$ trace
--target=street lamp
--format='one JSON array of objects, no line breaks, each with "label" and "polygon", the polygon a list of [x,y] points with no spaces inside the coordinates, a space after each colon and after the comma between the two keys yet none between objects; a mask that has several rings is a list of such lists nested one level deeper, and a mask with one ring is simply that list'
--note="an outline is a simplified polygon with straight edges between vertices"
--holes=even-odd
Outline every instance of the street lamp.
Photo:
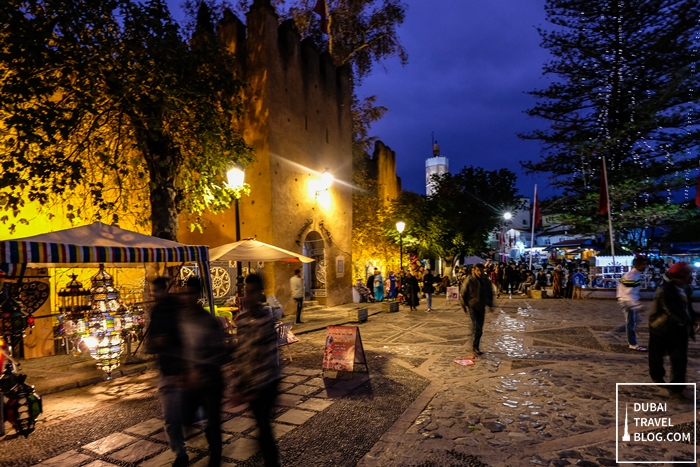
[{"label": "street lamp", "polygon": [[396,222],[396,228],[399,234],[400,246],[400,271],[403,267],[402,258],[402,232],[404,231],[405,227],[405,222],[401,221]]},{"label": "street lamp", "polygon": [[[227,171],[227,183],[230,188],[235,189],[243,186],[245,176],[244,169],[235,163],[231,169]],[[239,202],[239,198],[237,195],[234,201],[236,242],[241,241],[240,225]],[[237,267],[237,284],[239,296],[241,296],[243,280],[242,279],[242,266],[241,261],[236,261]]]},{"label": "street lamp", "polygon": [[[501,239],[502,240],[501,249],[501,260],[504,260],[506,255],[506,242],[505,233],[503,233],[502,232]],[[512,213],[510,212],[504,212],[503,217],[506,221],[510,221],[512,218]],[[502,231],[505,230],[505,224],[502,228]]]}]

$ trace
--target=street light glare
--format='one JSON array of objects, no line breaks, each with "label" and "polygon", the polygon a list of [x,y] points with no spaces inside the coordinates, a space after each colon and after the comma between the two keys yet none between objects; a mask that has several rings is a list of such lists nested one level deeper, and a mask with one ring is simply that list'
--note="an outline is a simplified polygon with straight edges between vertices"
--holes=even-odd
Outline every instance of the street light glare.
[{"label": "street light glare", "polygon": [[334,177],[328,169],[326,169],[322,174],[321,179],[322,177],[322,189],[326,190],[330,188],[334,181]]},{"label": "street light glare", "polygon": [[399,233],[401,233],[403,232],[405,228],[405,223],[402,221],[400,221],[396,223],[396,228]]},{"label": "street light glare", "polygon": [[238,188],[244,184],[244,170],[237,166],[233,166],[227,173],[227,183],[230,188]]},{"label": "street light glare", "polygon": [[504,212],[503,218],[504,216],[505,220],[510,220],[512,218],[512,214],[510,212],[506,212],[505,214]]}]

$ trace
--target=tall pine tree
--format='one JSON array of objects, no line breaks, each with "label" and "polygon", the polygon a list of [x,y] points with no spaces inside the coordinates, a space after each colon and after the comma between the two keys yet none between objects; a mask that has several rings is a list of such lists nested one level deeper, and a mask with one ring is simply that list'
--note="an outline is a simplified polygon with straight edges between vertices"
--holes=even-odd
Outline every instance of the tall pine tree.
[{"label": "tall pine tree", "polygon": [[673,221],[682,215],[682,208],[677,202],[677,192],[692,183],[698,163],[700,111],[700,63],[700,4],[695,0],[548,0],[545,7],[548,21],[554,26],[548,30],[539,29],[543,45],[553,57],[542,69],[553,80],[547,88],[531,92],[538,102],[527,114],[547,120],[548,128],[521,135],[525,139],[539,140],[544,144],[540,160],[521,163],[528,173],[548,173],[552,184],[562,194],[549,205],[549,213],[558,214],[573,232],[591,234],[606,231],[607,218],[597,213],[598,192],[602,166],[602,156],[606,157],[613,221],[619,242],[631,249],[642,248],[640,228]]}]

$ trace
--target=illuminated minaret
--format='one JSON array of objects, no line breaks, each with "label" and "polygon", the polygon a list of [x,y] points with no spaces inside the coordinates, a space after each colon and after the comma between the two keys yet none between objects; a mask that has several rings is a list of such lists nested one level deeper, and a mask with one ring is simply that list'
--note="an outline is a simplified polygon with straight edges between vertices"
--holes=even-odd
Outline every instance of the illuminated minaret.
[{"label": "illuminated minaret", "polygon": [[622,439],[623,442],[629,442],[631,438],[628,429],[628,407],[626,403],[626,409],[625,422],[624,433]]},{"label": "illuminated minaret", "polygon": [[433,157],[426,159],[426,194],[429,196],[433,194],[435,186],[435,184],[432,180],[432,175],[443,175],[449,172],[449,162],[448,158],[442,156],[440,152],[440,148],[437,141],[433,140]]}]

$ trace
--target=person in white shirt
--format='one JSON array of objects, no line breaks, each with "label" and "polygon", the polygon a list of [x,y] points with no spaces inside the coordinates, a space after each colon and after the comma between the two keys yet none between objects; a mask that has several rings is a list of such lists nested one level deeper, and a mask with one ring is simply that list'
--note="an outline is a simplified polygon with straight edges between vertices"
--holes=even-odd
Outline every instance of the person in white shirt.
[{"label": "person in white shirt", "polygon": [[633,261],[633,265],[632,269],[623,275],[618,285],[616,294],[618,302],[622,306],[625,317],[626,329],[628,344],[630,349],[645,352],[647,349],[637,344],[635,328],[638,320],[638,316],[642,309],[639,294],[643,280],[642,272],[647,268],[648,260],[645,256],[637,256]]},{"label": "person in white shirt", "polygon": [[298,269],[296,269],[293,276],[290,279],[290,286],[292,298],[297,302],[296,317],[296,324],[304,324],[301,320],[301,315],[303,304],[304,293],[303,288],[303,282],[301,276],[301,271]]}]

